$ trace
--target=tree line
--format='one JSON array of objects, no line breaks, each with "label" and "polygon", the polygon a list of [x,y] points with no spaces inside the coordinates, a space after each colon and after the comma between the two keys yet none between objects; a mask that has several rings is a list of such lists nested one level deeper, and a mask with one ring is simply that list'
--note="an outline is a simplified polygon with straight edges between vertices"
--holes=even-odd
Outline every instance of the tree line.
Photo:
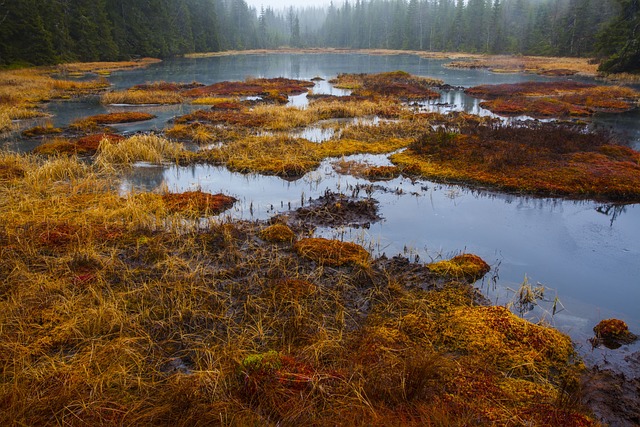
[{"label": "tree line", "polygon": [[310,6],[277,11],[269,7],[257,9],[248,6],[245,0],[0,0],[0,65],[24,62],[38,65],[66,61],[116,60],[140,56],[168,57],[185,53],[238,49],[275,48],[283,46],[307,47],[377,48],[503,54],[519,54],[553,56],[596,56],[603,60],[603,69],[609,71],[640,70],[640,0],[355,0],[349,0],[323,8]]}]

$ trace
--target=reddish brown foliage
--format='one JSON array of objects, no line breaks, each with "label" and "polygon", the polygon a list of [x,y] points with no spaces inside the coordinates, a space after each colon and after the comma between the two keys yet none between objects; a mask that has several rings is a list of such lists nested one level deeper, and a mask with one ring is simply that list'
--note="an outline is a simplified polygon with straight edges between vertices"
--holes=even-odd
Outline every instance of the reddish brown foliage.
[{"label": "reddish brown foliage", "polygon": [[304,93],[315,84],[307,81],[288,79],[280,77],[271,79],[253,79],[242,82],[232,82],[226,81],[207,86],[195,88],[184,92],[184,95],[192,97],[199,97],[216,95],[217,96],[260,96],[270,91],[276,91],[283,94],[292,95]]},{"label": "reddish brown foliage", "polygon": [[205,110],[199,110],[192,113],[179,117],[175,121],[175,123],[179,124],[199,122],[204,122],[214,124],[223,124],[246,127],[261,127],[265,122],[263,118],[253,115],[246,111],[220,110],[209,111]]},{"label": "reddish brown foliage", "polygon": [[528,115],[534,117],[554,117],[577,116],[588,116],[592,114],[592,111],[578,105],[551,98],[532,98],[518,97],[506,99],[500,98],[482,102],[480,106],[487,109],[496,114],[503,115]]},{"label": "reddish brown foliage", "polygon": [[138,112],[123,112],[121,113],[113,113],[90,116],[85,118],[84,121],[89,121],[98,124],[107,124],[128,123],[133,122],[151,120],[157,116],[151,114]]},{"label": "reddish brown foliage", "polygon": [[101,133],[103,134],[94,134],[85,136],[78,139],[75,142],[77,148],[77,152],[82,153],[93,153],[97,151],[102,140],[105,139],[112,143],[116,143],[121,141],[125,139],[123,136],[116,134]]},{"label": "reddish brown foliage", "polygon": [[403,99],[432,99],[440,97],[440,93],[432,89],[439,82],[429,79],[417,77],[402,71],[395,71],[377,74],[341,74],[331,83],[338,83],[342,80],[354,82],[359,86],[355,88],[352,95],[359,97],[367,97],[373,95],[388,96]]},{"label": "reddish brown foliage", "polygon": [[599,198],[615,200],[640,200],[640,153],[623,146],[615,145],[607,135],[599,133],[587,133],[564,126],[556,126],[549,123],[526,127],[496,126],[466,126],[458,133],[442,131],[425,134],[407,153],[430,161],[426,163],[415,163],[426,175],[441,176],[469,182],[477,182],[509,190],[533,193]]},{"label": "reddish brown foliage", "polygon": [[475,97],[486,98],[513,97],[518,96],[542,96],[566,93],[578,90],[595,87],[595,85],[570,81],[560,81],[558,82],[526,82],[509,84],[483,85],[472,87],[465,90],[467,94]]},{"label": "reddish brown foliage", "polygon": [[201,191],[192,191],[183,193],[168,193],[163,195],[162,198],[167,208],[171,212],[189,213],[200,214],[218,214],[230,208],[237,201],[235,198],[221,194],[212,195]]}]

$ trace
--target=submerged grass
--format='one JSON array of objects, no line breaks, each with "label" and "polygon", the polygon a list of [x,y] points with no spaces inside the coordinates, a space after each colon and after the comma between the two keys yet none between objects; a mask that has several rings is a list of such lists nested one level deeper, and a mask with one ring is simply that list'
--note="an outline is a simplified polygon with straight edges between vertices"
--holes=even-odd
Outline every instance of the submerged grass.
[{"label": "submerged grass", "polygon": [[[145,194],[118,195],[114,167],[102,141],[98,161],[90,164],[73,157],[46,158],[0,152],[0,423],[4,425],[160,425],[183,426],[201,424],[248,425],[533,425],[596,425],[572,399],[577,390],[565,385],[577,380],[579,372],[568,337],[542,325],[531,324],[498,307],[479,307],[477,295],[463,282],[442,283],[426,266],[396,260],[372,259],[362,246],[320,239],[303,239],[294,245],[287,239],[264,242],[266,224],[221,220],[202,210],[167,209],[174,200],[211,200],[208,196]],[[135,136],[117,145],[134,145],[143,136]],[[165,144],[152,135],[153,146]]]}]

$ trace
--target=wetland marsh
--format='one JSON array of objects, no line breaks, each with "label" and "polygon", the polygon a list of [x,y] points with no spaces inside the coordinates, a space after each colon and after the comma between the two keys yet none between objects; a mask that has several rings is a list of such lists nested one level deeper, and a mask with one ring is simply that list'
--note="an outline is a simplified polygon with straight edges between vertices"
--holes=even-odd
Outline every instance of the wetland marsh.
[{"label": "wetland marsh", "polygon": [[[171,373],[185,374],[169,386],[199,404],[216,395],[216,386],[243,403],[225,401],[217,408],[227,425],[241,406],[240,421],[300,422],[311,407],[317,424],[341,413],[337,393],[365,414],[367,404],[385,406],[371,417],[379,423],[404,416],[406,423],[476,420],[508,424],[507,419],[588,425],[568,401],[548,412],[535,405],[502,408],[464,403],[465,387],[484,387],[485,396],[516,397],[527,388],[552,407],[558,388],[572,386],[535,382],[561,365],[571,378],[570,353],[565,340],[550,329],[533,330],[486,302],[518,308],[516,295],[524,283],[541,283],[545,292],[518,313],[527,319],[542,319],[572,337],[580,355],[592,364],[615,363],[622,372],[637,378],[637,368],[624,359],[639,354],[637,342],[616,351],[591,347],[588,341],[600,319],[623,319],[632,331],[640,331],[640,215],[637,153],[616,143],[640,148],[638,98],[624,112],[598,111],[576,119],[569,109],[557,117],[497,116],[484,108],[482,97],[471,97],[464,89],[482,85],[577,81],[579,86],[597,83],[587,77],[548,77],[445,67],[447,61],[406,55],[269,54],[170,60],[139,69],[113,72],[107,79],[112,95],[96,94],[77,99],[49,102],[43,109],[51,116],[34,120],[4,137],[3,144],[10,151],[94,155],[89,164],[54,155],[47,160],[24,160],[5,153],[0,171],[7,197],[23,193],[19,208],[7,207],[5,215],[21,224],[0,234],[8,249],[32,237],[41,245],[19,249],[42,257],[19,274],[32,281],[38,273],[56,276],[46,292],[65,294],[64,282],[117,294],[105,307],[101,296],[80,295],[73,303],[98,309],[96,323],[61,321],[57,342],[46,342],[46,331],[36,340],[40,350],[52,364],[90,356],[73,340],[88,334],[128,336],[139,329],[158,347],[144,356],[133,342],[101,341],[105,353],[123,351],[121,366],[140,365],[145,356],[158,364],[160,373],[146,374],[145,392],[152,392]],[[454,158],[448,150],[478,138],[494,142],[489,152],[506,140],[537,140],[554,118],[570,122],[548,132],[550,141],[570,141],[560,148],[548,141],[549,157],[535,163],[539,148],[528,142],[501,157],[462,149]],[[438,279],[437,267],[423,267],[464,254],[475,254],[491,267],[490,272]],[[508,381],[497,380],[494,373],[479,374],[473,349],[495,345],[495,366],[509,370],[521,363],[537,363],[535,371],[518,372]],[[87,406],[88,419],[101,420],[132,407],[106,393],[103,401]],[[259,240],[271,241],[263,227],[288,224],[294,237],[275,238],[273,252]],[[405,373],[425,378],[404,388],[403,378],[380,374],[401,363]],[[504,348],[489,331],[498,323],[512,332]],[[24,223],[19,215],[30,202],[43,210]],[[451,414],[424,415],[433,409],[423,399],[443,403]],[[150,317],[126,320],[116,302]],[[519,345],[532,339],[546,358],[542,360]],[[445,162],[462,156],[466,166],[443,173]],[[50,305],[40,315],[54,323],[64,316]],[[222,81],[262,82],[270,87],[231,87]],[[76,195],[78,206],[56,209],[56,203],[70,195]],[[553,159],[576,174],[596,174],[567,178],[567,169],[548,172]],[[36,200],[46,184],[56,187],[53,199]],[[175,291],[160,285],[164,268],[176,283]],[[470,282],[484,275],[476,284],[477,294],[448,280]],[[449,352],[465,355],[467,365],[452,366]],[[240,385],[230,373],[239,362],[246,376]],[[82,139],[81,134],[116,135],[99,142]],[[110,125],[114,113],[137,115]],[[131,387],[128,377],[119,379],[113,390]],[[517,135],[501,136],[511,125],[521,129]],[[353,353],[341,354],[336,343],[346,343]],[[413,351],[417,345],[435,349],[425,355]],[[36,126],[48,135],[21,134]],[[489,171],[506,170],[499,180],[488,176]],[[506,182],[516,170],[524,182]],[[154,415],[142,404],[141,421]],[[18,382],[33,380],[35,373],[23,373]],[[31,170],[40,161],[51,173]],[[123,262],[120,272],[107,253]],[[360,377],[358,385],[345,379],[348,374]],[[356,367],[369,363],[374,367],[369,373]],[[393,396],[401,387],[405,396],[397,402]],[[185,404],[184,413],[194,417],[193,407]],[[153,292],[159,297],[161,308],[154,308]],[[346,262],[332,256],[352,253]],[[215,340],[202,331],[213,327]],[[594,176],[604,181],[590,189]],[[380,76],[369,82],[361,73]],[[546,183],[536,173],[552,176]],[[451,312],[441,312],[444,299]],[[425,391],[435,383],[443,389]],[[178,194],[189,194],[183,205]]]}]

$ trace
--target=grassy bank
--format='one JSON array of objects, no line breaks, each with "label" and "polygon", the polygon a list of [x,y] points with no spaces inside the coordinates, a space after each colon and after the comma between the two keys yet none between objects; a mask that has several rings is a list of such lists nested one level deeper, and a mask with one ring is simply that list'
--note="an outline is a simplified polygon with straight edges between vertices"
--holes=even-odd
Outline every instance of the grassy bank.
[{"label": "grassy bank", "polygon": [[117,178],[106,162],[89,165],[72,157],[44,159],[4,153],[0,155],[0,277],[0,354],[0,420],[4,425],[113,424],[191,425],[198,424],[249,425],[465,425],[472,424],[529,425],[592,425],[577,402],[579,368],[569,338],[552,329],[523,321],[502,307],[487,307],[462,277],[479,277],[487,268],[471,257],[480,269],[470,275],[448,274],[449,268],[413,264],[404,259],[372,259],[362,247],[319,239],[307,239],[296,229],[267,224],[229,221],[216,214],[234,202],[220,195],[116,194]]}]

